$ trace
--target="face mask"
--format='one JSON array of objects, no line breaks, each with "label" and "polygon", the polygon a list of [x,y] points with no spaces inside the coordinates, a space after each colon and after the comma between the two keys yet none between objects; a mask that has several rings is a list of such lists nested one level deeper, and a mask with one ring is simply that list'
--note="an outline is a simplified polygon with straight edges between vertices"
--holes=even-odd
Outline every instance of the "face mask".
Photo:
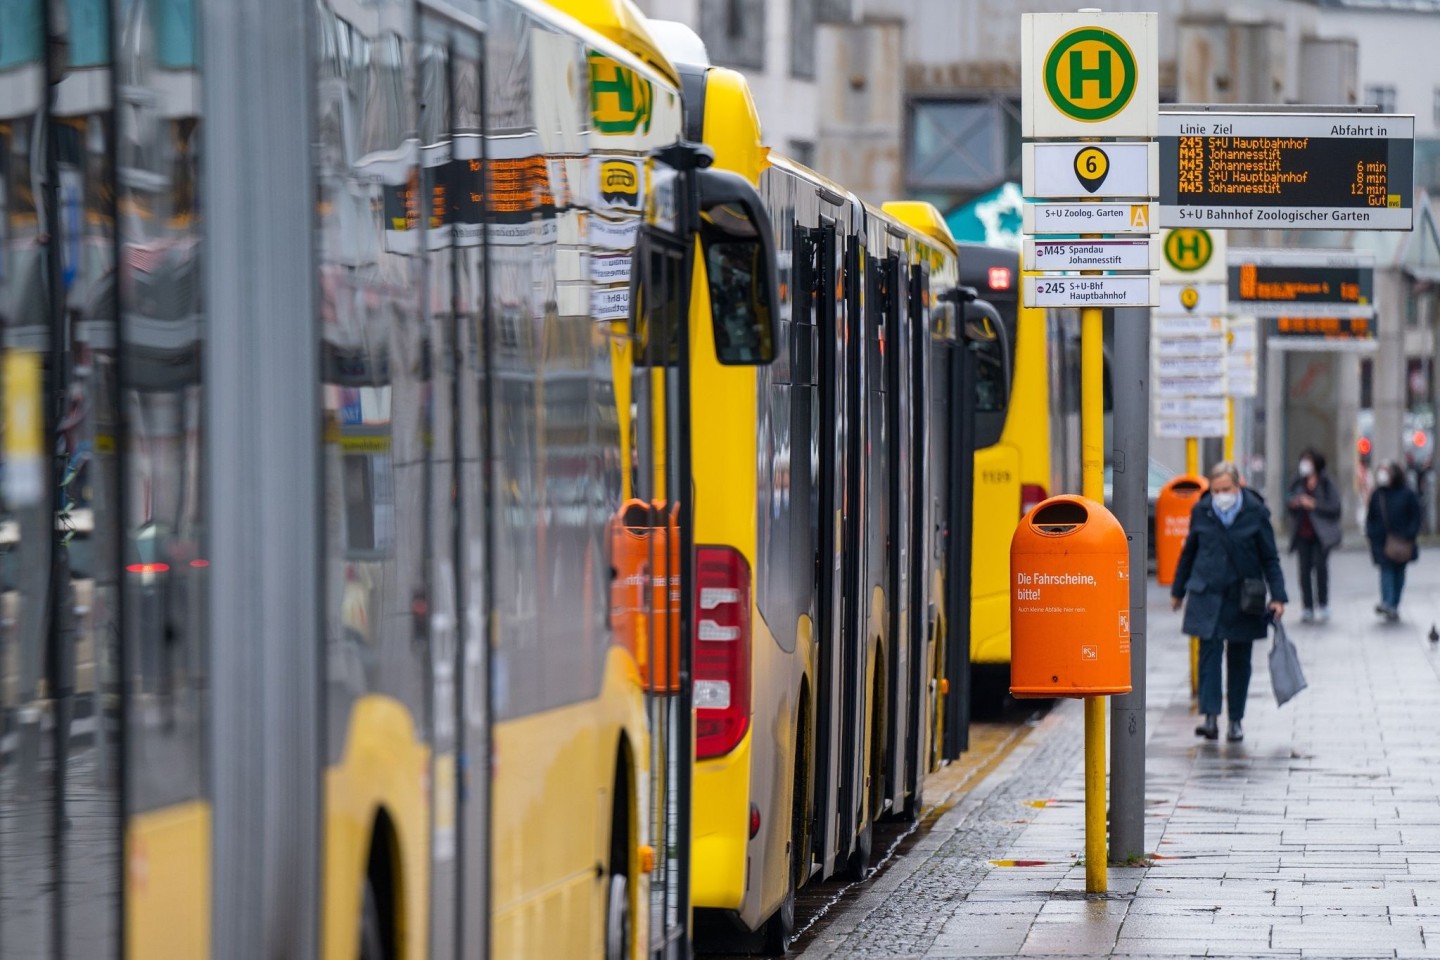
[{"label": "face mask", "polygon": [[1389,486],[1391,478],[1390,472],[1383,469],[1377,472],[1377,480],[1380,486]]},{"label": "face mask", "polygon": [[1309,460],[1300,460],[1298,466],[1298,472],[1301,477],[1310,477],[1314,472],[1314,468],[1313,463]]},{"label": "face mask", "polygon": [[1215,507],[1223,512],[1227,512],[1233,508],[1238,499],[1238,492],[1232,491],[1227,492],[1217,493],[1212,495],[1212,500]]}]

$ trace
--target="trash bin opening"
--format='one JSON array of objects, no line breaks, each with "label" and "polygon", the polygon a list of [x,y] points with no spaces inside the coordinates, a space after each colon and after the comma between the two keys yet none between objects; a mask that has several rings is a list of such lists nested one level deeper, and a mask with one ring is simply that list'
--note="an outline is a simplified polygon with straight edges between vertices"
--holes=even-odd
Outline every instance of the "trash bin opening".
[{"label": "trash bin opening", "polygon": [[1088,520],[1088,512],[1082,504],[1074,501],[1063,500],[1036,508],[1031,517],[1031,525],[1042,533],[1056,535],[1070,533]]},{"label": "trash bin opening", "polygon": [[1193,481],[1181,481],[1174,484],[1171,488],[1175,493],[1188,495],[1199,491],[1203,488],[1200,483]]}]

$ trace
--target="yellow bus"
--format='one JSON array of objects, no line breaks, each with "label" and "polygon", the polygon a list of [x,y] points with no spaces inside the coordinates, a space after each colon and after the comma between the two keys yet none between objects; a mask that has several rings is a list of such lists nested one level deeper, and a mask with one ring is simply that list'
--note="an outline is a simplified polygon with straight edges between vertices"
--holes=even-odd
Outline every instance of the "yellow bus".
[{"label": "yellow bus", "polygon": [[[767,150],[749,88],[734,71],[677,62],[687,100],[686,137],[713,149],[717,168],[733,171],[758,186],[772,223],[782,282],[776,361],[767,367],[731,367],[700,337],[695,343],[693,430],[699,611],[695,663],[697,725],[692,889],[700,933],[725,946],[781,952],[793,931],[795,891],[813,878],[864,873],[869,864],[872,822],[884,813],[918,813],[923,778],[935,761],[930,732],[939,715],[943,573],[932,561],[944,482],[927,456],[929,432],[943,430],[949,415],[926,409],[923,373],[955,331],[930,310],[935,291],[957,282],[954,245],[933,207],[901,204],[894,215],[861,204],[842,187]],[[708,307],[697,297],[691,309],[702,316]],[[703,49],[691,36],[686,50]]]},{"label": "yellow bus", "polygon": [[1009,389],[1004,403],[993,402],[977,412],[970,640],[973,709],[976,714],[993,714],[1009,691],[1010,644],[1008,547],[1017,522],[1028,510],[1055,491],[1051,470],[1050,375],[1049,337],[1046,312],[1022,305],[1019,255],[1015,250],[964,242],[960,246],[961,282],[976,289],[979,296],[994,306],[1001,318],[1009,353]]},{"label": "yellow bus", "polygon": [[[675,72],[638,32],[623,47],[535,0],[185,1],[91,9],[89,17],[37,16],[7,41],[0,81],[0,190],[4,190],[0,290],[5,627],[0,641],[0,820],[19,826],[0,842],[0,956],[250,958],[282,953],[340,960],[513,957],[635,958],[671,951],[689,935],[690,688],[669,677],[687,670],[692,573],[668,558],[691,538],[685,338],[722,326],[731,364],[769,361],[776,308],[771,231],[757,192],[737,177],[704,170],[681,140],[681,96]],[[64,65],[47,61],[45,22],[63,31]],[[71,97],[46,99],[46,78],[59,68]],[[710,311],[690,313],[691,288]]]}]

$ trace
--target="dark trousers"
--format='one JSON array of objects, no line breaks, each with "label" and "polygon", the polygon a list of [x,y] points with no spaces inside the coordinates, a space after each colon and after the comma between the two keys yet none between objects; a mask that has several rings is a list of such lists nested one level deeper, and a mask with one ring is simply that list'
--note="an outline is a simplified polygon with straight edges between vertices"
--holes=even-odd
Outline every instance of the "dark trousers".
[{"label": "dark trousers", "polygon": [[1393,562],[1382,558],[1380,565],[1381,603],[1392,610],[1397,610],[1405,582],[1406,564]]},{"label": "dark trousers", "polygon": [[1200,643],[1199,664],[1199,708],[1203,715],[1218,715],[1221,711],[1222,700],[1221,687],[1221,671],[1222,649],[1225,654],[1227,679],[1228,717],[1236,721],[1243,719],[1252,671],[1251,662],[1253,645],[1252,641],[1227,641],[1219,639],[1202,639]]},{"label": "dark trousers", "polygon": [[[1299,576],[1301,587],[1303,606],[1306,610],[1313,610],[1317,606],[1328,607],[1328,550],[1316,539],[1302,539],[1297,540],[1297,549],[1299,560]],[[1312,572],[1314,579],[1314,584],[1312,589]]]}]

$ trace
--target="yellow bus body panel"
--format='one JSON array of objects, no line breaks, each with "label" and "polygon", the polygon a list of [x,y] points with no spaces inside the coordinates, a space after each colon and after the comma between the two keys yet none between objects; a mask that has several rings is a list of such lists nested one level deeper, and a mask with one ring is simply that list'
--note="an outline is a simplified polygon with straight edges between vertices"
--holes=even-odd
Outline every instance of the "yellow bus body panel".
[{"label": "yellow bus body panel", "polygon": [[1021,303],[1017,312],[1017,342],[1014,349],[1014,376],[1009,410],[1001,443],[1016,449],[1019,457],[1019,483],[1043,486],[1049,496],[1061,492],[1049,489],[1052,483],[1049,408],[1049,380],[1047,319],[1045,310],[1027,307]]},{"label": "yellow bus body panel", "polygon": [[[755,367],[720,365],[716,356],[708,284],[702,257],[697,257],[691,298],[693,429],[692,463],[696,505],[696,544],[729,546],[742,554],[751,572],[752,679],[762,654],[775,646],[758,607],[757,581],[764,573],[757,567],[757,376]],[[762,817],[770,817],[764,798],[752,797],[753,734],[757,725],[768,730],[776,704],[756,702],[757,684],[752,682],[751,726],[739,746],[723,757],[696,761],[693,797],[692,903],[695,907],[741,911],[748,885],[764,890],[765,863],[754,865],[761,875],[747,884],[750,802],[762,805]],[[715,167],[738,173],[755,185],[768,163],[768,150],[761,144],[758,113],[744,77],[732,70],[716,68],[707,72],[703,133],[705,143],[715,151]]]},{"label": "yellow bus body panel", "polygon": [[341,761],[325,773],[323,955],[329,960],[353,960],[359,953],[358,942],[371,835],[377,814],[383,809],[395,831],[396,852],[397,941],[401,960],[421,960],[428,955],[428,892],[430,876],[429,800],[426,787],[429,777],[430,747],[418,739],[414,721],[406,707],[391,697],[373,694],[360,697],[353,706]]},{"label": "yellow bus body panel", "polygon": [[1010,651],[1009,548],[1019,516],[1019,456],[1015,448],[1003,442],[976,452],[973,512],[971,648],[972,663],[1008,663]]},{"label": "yellow bus body panel", "polygon": [[[494,726],[491,845],[494,920],[491,956],[498,958],[601,958],[604,954],[605,883],[617,746],[623,733],[628,738],[633,767],[632,797],[645,800],[640,784],[648,781],[648,745],[643,696],[634,659],[616,646],[608,654],[599,697],[499,723]],[[648,880],[632,884],[632,928],[640,945],[648,926]],[[648,812],[644,806],[630,814],[641,843],[649,842]]]},{"label": "yellow bus body panel", "polygon": [[722,757],[696,762],[693,792],[692,900],[696,907],[740,910],[744,896],[749,822],[750,775],[752,728],[734,750]]},{"label": "yellow bus body panel", "polygon": [[1022,306],[1017,309],[1017,330],[1013,353],[1014,374],[1005,425],[999,443],[976,452],[971,637],[971,661],[984,664],[1005,664],[1010,662],[1009,545],[1019,520],[1020,488],[1024,483],[1039,486],[1051,495],[1050,446],[1048,349],[1045,311]]},{"label": "yellow bus body panel", "polygon": [[126,832],[126,956],[157,960],[202,960],[209,956],[210,932],[212,815],[208,801],[195,800],[131,816]]}]

